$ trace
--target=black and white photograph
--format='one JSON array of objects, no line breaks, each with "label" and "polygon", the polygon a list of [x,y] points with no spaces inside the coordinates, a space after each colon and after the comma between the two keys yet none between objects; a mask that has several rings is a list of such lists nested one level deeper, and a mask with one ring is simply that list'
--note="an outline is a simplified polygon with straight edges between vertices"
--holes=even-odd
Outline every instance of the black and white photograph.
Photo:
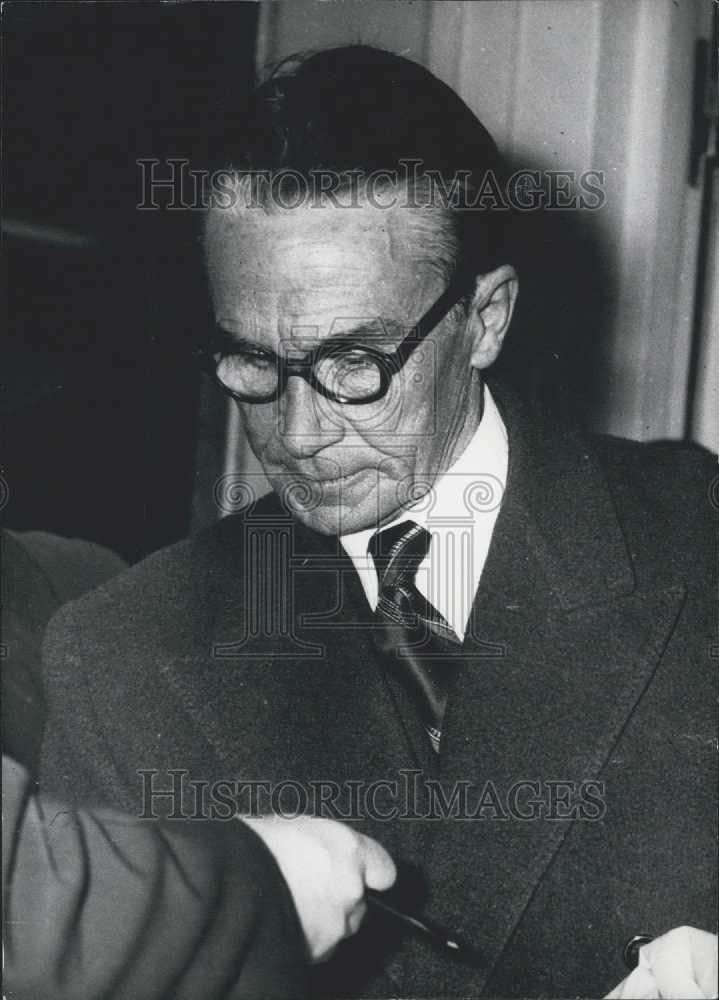
[{"label": "black and white photograph", "polygon": [[493,998],[710,1000],[719,996],[717,690],[719,659],[719,2],[713,0],[7,0],[0,6],[2,106],[2,448],[0,452],[3,885],[3,1000],[489,1000]]}]

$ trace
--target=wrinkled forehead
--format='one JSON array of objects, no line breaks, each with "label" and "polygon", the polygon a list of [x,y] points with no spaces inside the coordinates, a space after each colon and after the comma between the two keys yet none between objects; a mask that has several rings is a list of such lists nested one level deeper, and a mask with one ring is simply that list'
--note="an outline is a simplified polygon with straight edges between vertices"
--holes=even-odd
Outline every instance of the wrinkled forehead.
[{"label": "wrinkled forehead", "polygon": [[208,271],[216,310],[226,318],[253,310],[266,316],[296,320],[313,317],[317,320],[346,312],[416,321],[417,304],[423,288],[441,289],[443,283],[435,221],[403,209],[385,210],[367,205],[358,207],[310,207],[267,214],[262,209],[247,208],[237,213],[214,208],[207,217],[205,241]]}]

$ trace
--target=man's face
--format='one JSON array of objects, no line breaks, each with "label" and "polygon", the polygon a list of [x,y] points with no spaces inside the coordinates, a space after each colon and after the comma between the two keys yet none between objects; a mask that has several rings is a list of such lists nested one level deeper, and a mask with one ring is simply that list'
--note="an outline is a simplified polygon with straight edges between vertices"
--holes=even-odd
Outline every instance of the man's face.
[{"label": "man's face", "polygon": [[[210,217],[207,230],[208,265],[217,323],[240,340],[283,356],[300,357],[327,338],[351,333],[360,341],[390,354],[448,284],[431,254],[437,240],[433,225],[402,208],[389,211],[370,206],[350,209],[328,206],[273,214],[246,209],[236,216],[216,210]],[[342,405],[320,396],[303,378],[289,377],[285,394],[274,403],[238,404],[249,441],[275,491],[287,499],[298,518],[321,533],[344,534],[382,523],[419,494],[460,454],[479,421],[481,392],[471,364],[472,340],[465,321],[451,313],[410,357],[383,399],[364,405]]]}]

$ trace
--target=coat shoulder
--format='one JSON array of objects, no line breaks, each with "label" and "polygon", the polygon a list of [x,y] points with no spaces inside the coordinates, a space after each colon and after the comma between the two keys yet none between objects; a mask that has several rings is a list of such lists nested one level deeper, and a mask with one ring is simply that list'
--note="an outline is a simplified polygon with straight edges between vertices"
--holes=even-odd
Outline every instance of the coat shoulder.
[{"label": "coat shoulder", "polygon": [[632,496],[649,509],[661,510],[668,515],[673,511],[687,515],[690,511],[707,519],[717,512],[716,479],[719,469],[716,457],[698,445],[666,441],[644,443],[608,436],[597,436],[592,439],[598,456],[604,468],[612,493],[619,498]]},{"label": "coat shoulder", "polygon": [[204,634],[203,623],[208,625],[231,580],[235,593],[244,555],[244,541],[248,520],[278,518],[282,514],[273,498],[262,498],[251,507],[223,519],[195,535],[152,554],[96,589],[67,604],[54,615],[48,634],[48,642],[62,641],[63,635],[79,630],[92,636],[94,642],[106,641],[124,646],[134,638],[141,642],[151,635],[154,641],[175,643],[196,640]]},{"label": "coat shoulder", "polygon": [[686,442],[672,441],[641,442],[608,435],[594,435],[592,439],[598,454],[607,467],[629,476],[633,473],[642,477],[648,472],[657,476],[671,476],[672,481],[680,486],[692,482],[703,484],[719,471],[718,458],[702,446]]},{"label": "coat shoulder", "polygon": [[633,557],[638,562],[650,560],[660,577],[676,581],[699,579],[706,582],[716,574],[716,567],[712,555],[719,519],[719,468],[716,457],[701,447],[677,442],[642,443],[606,436],[593,438],[595,450],[603,469],[618,519]]}]

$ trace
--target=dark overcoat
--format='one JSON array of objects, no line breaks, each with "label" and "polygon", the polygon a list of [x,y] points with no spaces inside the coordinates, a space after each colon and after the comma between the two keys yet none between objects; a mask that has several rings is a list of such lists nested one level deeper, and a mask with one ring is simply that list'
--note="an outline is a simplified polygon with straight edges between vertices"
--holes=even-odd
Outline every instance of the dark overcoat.
[{"label": "dark overcoat", "polygon": [[604,996],[626,973],[621,954],[626,941],[640,931],[655,935],[684,923],[716,929],[716,757],[713,677],[719,651],[716,618],[716,468],[698,451],[585,436],[534,411],[498,387],[492,387],[509,434],[508,483],[460,659],[454,665],[441,756],[434,758],[409,700],[379,662],[371,639],[371,616],[359,579],[336,538],[321,537],[293,521],[275,495],[144,562],[59,613],[49,631],[46,648],[50,729],[44,752],[44,780],[55,794],[107,802],[136,813],[144,806],[138,769],[155,770],[169,788],[168,769],[187,772],[190,781],[264,781],[276,794],[273,804],[343,815],[384,844],[401,865],[396,900],[446,926],[473,946],[472,962],[463,962],[372,913],[361,933],[317,973],[316,992],[365,996]]}]

